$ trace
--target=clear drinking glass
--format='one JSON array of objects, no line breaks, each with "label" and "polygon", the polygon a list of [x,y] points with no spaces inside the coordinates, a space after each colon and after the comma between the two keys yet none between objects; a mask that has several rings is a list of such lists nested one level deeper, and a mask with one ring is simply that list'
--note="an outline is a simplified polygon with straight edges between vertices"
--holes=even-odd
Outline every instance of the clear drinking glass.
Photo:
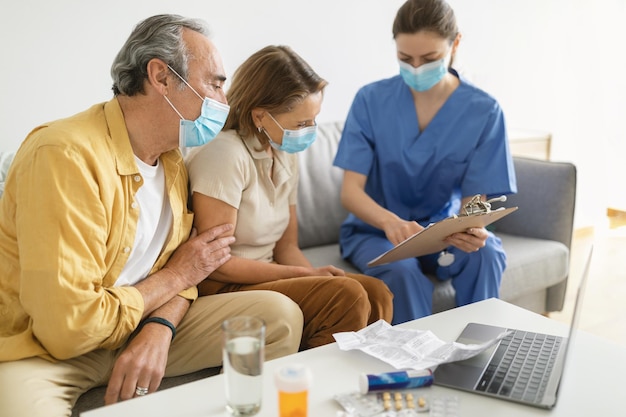
[{"label": "clear drinking glass", "polygon": [[227,319],[222,323],[223,337],[223,369],[225,382],[226,402],[226,408],[234,416],[251,416],[257,414],[261,408],[262,390],[262,371],[264,359],[265,329],[265,324],[263,320],[255,317],[245,316],[240,316]]}]

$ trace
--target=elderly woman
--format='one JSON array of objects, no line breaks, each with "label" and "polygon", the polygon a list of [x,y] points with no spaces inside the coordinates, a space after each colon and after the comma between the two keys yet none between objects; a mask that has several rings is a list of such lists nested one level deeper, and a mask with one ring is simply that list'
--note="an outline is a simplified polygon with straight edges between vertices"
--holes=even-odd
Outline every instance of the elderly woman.
[{"label": "elderly woman", "polygon": [[231,246],[231,258],[198,286],[201,295],[250,290],[273,290],[288,296],[300,306],[305,317],[301,350],[333,342],[332,333],[358,330],[380,319],[392,321],[392,295],[386,285],[378,279],[359,274],[351,275],[332,265],[313,267],[298,247],[296,205],[298,177],[297,152],[303,151],[315,140],[317,127],[315,121],[321,107],[326,81],[319,77],[301,57],[285,46],[268,46],[253,54],[235,72],[227,97],[231,110],[222,132],[211,142],[191,152],[187,158],[196,228],[201,232],[223,223],[235,224],[232,233],[237,240]]}]

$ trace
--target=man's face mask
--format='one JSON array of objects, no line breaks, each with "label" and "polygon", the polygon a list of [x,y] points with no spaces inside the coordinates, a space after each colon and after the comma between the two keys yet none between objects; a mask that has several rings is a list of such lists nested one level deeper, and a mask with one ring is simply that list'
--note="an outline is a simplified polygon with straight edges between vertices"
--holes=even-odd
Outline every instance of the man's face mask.
[{"label": "man's face mask", "polygon": [[296,130],[285,129],[276,121],[272,115],[268,112],[269,117],[280,127],[283,132],[282,143],[279,145],[272,140],[266,132],[266,134],[269,139],[270,145],[275,149],[284,151],[290,153],[297,153],[306,149],[315,141],[317,132],[317,125],[311,126]]},{"label": "man's face mask", "polygon": [[200,116],[194,121],[184,119],[180,112],[177,110],[166,96],[163,96],[173,109],[180,117],[179,144],[181,148],[200,146],[205,144],[214,139],[223,127],[229,112],[230,107],[226,105],[208,97],[202,98],[190,84],[185,80],[172,68],[168,66],[172,72],[178,76],[203,102]]},{"label": "man's face mask", "polygon": [[414,90],[420,92],[426,91],[430,89],[440,81],[441,81],[448,71],[448,69],[450,54],[439,60],[422,65],[416,68],[409,64],[399,60],[400,74],[407,85]]}]

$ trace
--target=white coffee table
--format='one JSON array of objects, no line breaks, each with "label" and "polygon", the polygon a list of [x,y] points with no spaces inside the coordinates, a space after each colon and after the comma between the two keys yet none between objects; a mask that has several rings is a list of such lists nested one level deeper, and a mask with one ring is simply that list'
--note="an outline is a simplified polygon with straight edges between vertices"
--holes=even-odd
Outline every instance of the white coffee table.
[{"label": "white coffee table", "polygon": [[[436,386],[424,388],[426,394],[433,396],[453,395],[458,397],[460,416],[465,417],[490,415],[497,416],[598,416],[623,415],[624,407],[622,399],[626,369],[626,349],[611,342],[578,330],[568,359],[557,405],[549,411],[473,394]],[[333,399],[334,394],[358,391],[358,376],[361,372],[372,373],[392,371],[391,366],[359,351],[340,351],[335,343],[267,362],[264,369],[264,393],[262,409],[258,416],[278,417],[276,392],[272,378],[274,370],[285,364],[295,362],[304,363],[312,369],[314,380],[309,399],[309,417],[334,417],[341,408]],[[213,377],[172,388],[146,396],[82,413],[84,417],[132,416],[171,417],[229,416],[224,407],[224,383],[222,374]],[[443,340],[450,341],[455,339],[467,322],[472,321],[567,336],[568,326],[497,299],[491,299],[406,323],[401,326],[432,331]]]}]

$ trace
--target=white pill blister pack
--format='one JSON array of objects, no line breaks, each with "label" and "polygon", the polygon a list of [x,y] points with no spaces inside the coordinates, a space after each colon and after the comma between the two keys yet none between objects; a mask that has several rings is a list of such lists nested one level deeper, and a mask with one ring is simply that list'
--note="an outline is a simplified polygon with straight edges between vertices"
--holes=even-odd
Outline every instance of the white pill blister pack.
[{"label": "white pill blister pack", "polygon": [[339,417],[458,417],[458,397],[454,396],[432,395],[431,390],[416,389],[410,390],[372,392],[365,394],[357,392],[336,395],[334,398],[344,410],[336,415]]}]

